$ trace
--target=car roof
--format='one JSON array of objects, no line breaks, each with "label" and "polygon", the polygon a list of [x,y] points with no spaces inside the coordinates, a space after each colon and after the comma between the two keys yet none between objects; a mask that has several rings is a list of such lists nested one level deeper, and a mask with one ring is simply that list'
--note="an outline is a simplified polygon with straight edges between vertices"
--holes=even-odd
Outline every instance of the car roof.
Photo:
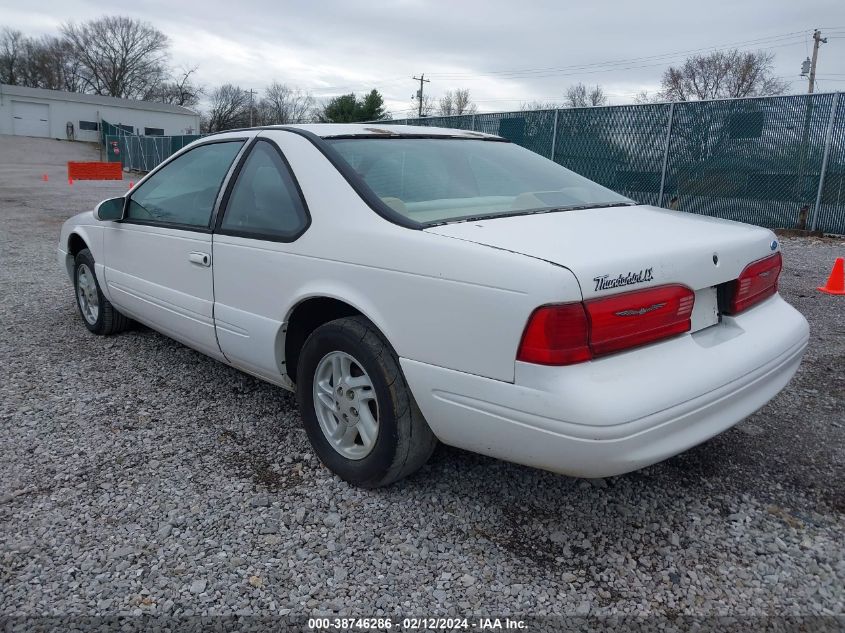
[{"label": "car roof", "polygon": [[498,136],[475,131],[436,127],[385,124],[381,124],[377,123],[359,123],[341,124],[333,123],[295,124],[263,127],[259,129],[300,129],[314,134],[323,138],[350,137],[397,136],[415,136],[465,138],[503,139]]}]

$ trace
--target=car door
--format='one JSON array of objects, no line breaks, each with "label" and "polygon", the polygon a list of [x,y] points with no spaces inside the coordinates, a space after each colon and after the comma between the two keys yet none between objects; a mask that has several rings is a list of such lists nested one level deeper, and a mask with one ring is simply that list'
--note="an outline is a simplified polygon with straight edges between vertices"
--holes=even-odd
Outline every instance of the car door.
[{"label": "car door", "polygon": [[155,172],[130,193],[122,222],[110,223],[104,235],[105,278],[111,300],[121,311],[165,334],[213,357],[222,358],[216,339],[213,320],[213,289],[211,236],[212,216],[223,183],[236,157],[243,147],[245,138],[220,140],[199,145],[180,155]]},{"label": "car door", "polygon": [[233,365],[276,383],[284,385],[282,324],[285,314],[282,308],[288,298],[284,296],[296,281],[295,276],[298,241],[310,224],[310,215],[298,184],[281,150],[275,142],[259,136],[239,165],[218,217],[214,237],[215,324],[220,348]]}]

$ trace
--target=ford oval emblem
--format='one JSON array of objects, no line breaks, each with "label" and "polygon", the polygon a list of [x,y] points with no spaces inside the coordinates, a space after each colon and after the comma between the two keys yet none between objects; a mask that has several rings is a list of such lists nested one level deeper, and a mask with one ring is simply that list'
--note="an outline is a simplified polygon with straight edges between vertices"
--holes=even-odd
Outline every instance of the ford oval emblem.
[{"label": "ford oval emblem", "polygon": [[775,251],[776,250],[778,246],[778,242],[777,240],[773,240],[770,245],[770,249],[771,251]]}]

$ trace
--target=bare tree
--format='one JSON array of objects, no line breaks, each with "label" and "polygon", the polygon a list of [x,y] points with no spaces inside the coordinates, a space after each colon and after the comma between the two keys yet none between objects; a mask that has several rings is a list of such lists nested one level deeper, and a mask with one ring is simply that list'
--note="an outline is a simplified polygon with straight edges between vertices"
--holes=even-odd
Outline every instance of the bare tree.
[{"label": "bare tree", "polygon": [[408,118],[416,118],[418,113],[421,113],[422,117],[429,117],[438,113],[438,103],[430,94],[425,94],[423,100],[421,108],[418,100],[416,96],[413,96],[407,111],[408,113]]},{"label": "bare tree", "polygon": [[58,37],[52,36],[45,36],[38,40],[29,39],[27,47],[27,77],[28,85],[36,87],[73,92],[80,92],[84,88],[80,71],[80,63],[73,53],[68,42]]},{"label": "bare tree", "polygon": [[311,120],[317,102],[312,95],[296,87],[292,87],[278,82],[274,82],[265,89],[264,94],[259,104],[259,118],[263,124],[267,125],[297,123],[305,122]]},{"label": "bare tree", "polygon": [[124,16],[109,16],[79,24],[67,23],[62,26],[62,33],[70,45],[73,53],[80,63],[80,72],[86,92],[124,98],[143,98],[161,84],[165,77],[168,40],[164,34],[149,24]]},{"label": "bare tree", "polygon": [[564,100],[565,107],[577,108],[602,106],[607,104],[607,97],[600,85],[590,88],[579,82],[579,83],[571,86],[567,89]]},{"label": "bare tree", "polygon": [[52,36],[45,36],[39,39],[25,37],[21,32],[3,28],[0,32],[0,83],[14,84],[31,87],[70,91],[80,91],[82,87],[79,71],[79,64],[72,54],[69,44],[63,39]]},{"label": "bare tree", "polygon": [[453,96],[451,92],[446,92],[443,97],[440,98],[439,103],[439,114],[442,116],[449,116],[454,114],[454,100]]},{"label": "bare tree", "polygon": [[249,99],[246,92],[238,86],[231,84],[224,84],[212,90],[209,95],[210,101],[209,110],[204,114],[202,122],[203,132],[216,132],[246,126],[249,121]]},{"label": "bare tree", "polygon": [[742,52],[735,50],[718,51],[705,55],[696,55],[688,58],[681,67],[669,67],[664,73],[661,85],[660,97],[665,100],[678,101],[775,95],[784,93],[788,85],[773,75],[773,54],[762,51],[754,52]]},{"label": "bare tree", "polygon": [[439,115],[444,116],[467,114],[472,114],[477,112],[477,106],[471,101],[471,97],[469,89],[457,89],[453,91],[446,92],[439,102]]},{"label": "bare tree", "polygon": [[661,101],[660,94],[652,94],[648,92],[648,90],[643,89],[634,95],[633,100],[634,104],[642,105],[656,103]]},{"label": "bare tree", "polygon": [[4,27],[0,32],[0,83],[16,85],[20,82],[24,53],[25,39],[23,33],[19,31]]},{"label": "bare tree", "polygon": [[528,111],[551,110],[557,109],[562,107],[559,103],[549,102],[531,101],[533,102],[523,102],[520,106],[520,111]]},{"label": "bare tree", "polygon": [[170,80],[151,87],[149,93],[144,96],[144,100],[154,101],[191,108],[197,105],[204,91],[203,87],[191,81],[191,75],[195,73],[198,67],[194,66],[190,68],[183,68]]}]

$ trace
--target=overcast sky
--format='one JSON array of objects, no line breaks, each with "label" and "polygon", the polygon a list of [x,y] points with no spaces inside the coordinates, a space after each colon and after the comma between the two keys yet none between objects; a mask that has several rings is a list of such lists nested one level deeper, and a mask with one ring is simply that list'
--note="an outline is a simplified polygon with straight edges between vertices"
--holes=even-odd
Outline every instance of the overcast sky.
[{"label": "overcast sky", "polygon": [[[420,0],[314,0],[310,2],[154,0],[135,0],[111,11],[151,22],[171,38],[171,63],[174,67],[198,65],[197,80],[207,86],[230,82],[260,91],[273,80],[299,86],[320,97],[379,89],[394,117],[404,116],[414,107],[410,98],[418,86],[410,77],[423,73],[432,81],[424,87],[435,99],[453,88],[469,88],[481,112],[515,109],[524,101],[558,101],[571,83],[602,84],[612,103],[629,103],[637,92],[657,90],[662,70],[693,52],[732,47],[748,50],[765,49],[775,55],[775,74],[791,82],[789,92],[807,92],[807,81],[799,77],[801,63],[812,51],[811,31],[816,26],[831,37],[820,49],[817,91],[845,90],[845,0],[715,0],[696,2],[673,0],[609,1],[455,0],[443,2]],[[33,35],[55,33],[62,22],[100,17],[105,3],[82,0],[0,0],[0,23]]]}]

